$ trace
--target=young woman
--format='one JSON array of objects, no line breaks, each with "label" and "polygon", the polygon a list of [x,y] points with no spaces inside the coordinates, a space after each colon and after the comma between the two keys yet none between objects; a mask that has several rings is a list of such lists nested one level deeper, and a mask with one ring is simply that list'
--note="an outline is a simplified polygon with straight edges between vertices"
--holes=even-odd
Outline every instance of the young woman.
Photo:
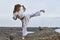
[{"label": "young woman", "polygon": [[21,20],[22,24],[22,39],[24,39],[24,38],[27,34],[27,25],[29,21],[29,19],[36,16],[40,16],[40,13],[43,12],[44,14],[45,11],[44,10],[40,10],[35,13],[30,15],[25,13],[26,9],[23,5],[17,4],[16,4],[13,11],[13,19],[16,20],[17,20],[17,18]]}]

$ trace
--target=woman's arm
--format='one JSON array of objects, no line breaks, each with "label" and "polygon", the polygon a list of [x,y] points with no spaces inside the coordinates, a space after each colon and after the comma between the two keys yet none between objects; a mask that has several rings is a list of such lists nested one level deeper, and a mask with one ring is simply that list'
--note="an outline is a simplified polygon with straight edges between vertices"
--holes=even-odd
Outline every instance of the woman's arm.
[{"label": "woman's arm", "polygon": [[25,16],[24,16],[20,19],[23,20]]},{"label": "woman's arm", "polygon": [[14,13],[13,14],[13,19],[16,20],[17,20],[18,17],[19,16]]}]

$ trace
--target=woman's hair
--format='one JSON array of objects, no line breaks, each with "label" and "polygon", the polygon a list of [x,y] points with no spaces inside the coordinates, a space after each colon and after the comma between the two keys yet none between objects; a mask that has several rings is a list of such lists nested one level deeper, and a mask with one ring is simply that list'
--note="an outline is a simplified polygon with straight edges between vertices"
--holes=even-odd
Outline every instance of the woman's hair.
[{"label": "woman's hair", "polygon": [[17,8],[20,7],[20,9],[22,5],[23,8],[25,12],[26,8],[25,9],[24,5],[16,4],[14,7],[13,13],[17,12],[18,11]]},{"label": "woman's hair", "polygon": [[13,13],[15,13],[17,11],[17,7],[21,7],[21,5],[20,4],[16,4],[14,7]]}]

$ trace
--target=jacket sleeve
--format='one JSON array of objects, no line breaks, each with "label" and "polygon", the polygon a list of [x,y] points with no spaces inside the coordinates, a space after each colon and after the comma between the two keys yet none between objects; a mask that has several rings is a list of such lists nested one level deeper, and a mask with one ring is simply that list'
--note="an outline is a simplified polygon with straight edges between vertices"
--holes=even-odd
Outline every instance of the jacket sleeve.
[{"label": "jacket sleeve", "polygon": [[13,13],[13,19],[16,20],[17,18],[16,19],[16,15],[17,14]]}]

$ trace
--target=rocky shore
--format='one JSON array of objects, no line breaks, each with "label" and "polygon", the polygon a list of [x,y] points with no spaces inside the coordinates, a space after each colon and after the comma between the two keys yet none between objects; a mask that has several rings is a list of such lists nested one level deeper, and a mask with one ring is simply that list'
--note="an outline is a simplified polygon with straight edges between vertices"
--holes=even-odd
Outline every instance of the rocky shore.
[{"label": "rocky shore", "polygon": [[[46,27],[41,27],[35,28],[37,27],[33,28],[27,28],[29,32],[30,31],[34,31],[34,33],[30,34],[28,34],[25,38],[25,40],[60,40],[60,33],[55,32],[54,29]],[[15,27],[0,27],[0,40],[10,40],[10,38],[13,38],[11,40],[13,39],[14,40],[21,40],[22,33],[17,31],[21,31],[22,29],[23,28]]]}]

